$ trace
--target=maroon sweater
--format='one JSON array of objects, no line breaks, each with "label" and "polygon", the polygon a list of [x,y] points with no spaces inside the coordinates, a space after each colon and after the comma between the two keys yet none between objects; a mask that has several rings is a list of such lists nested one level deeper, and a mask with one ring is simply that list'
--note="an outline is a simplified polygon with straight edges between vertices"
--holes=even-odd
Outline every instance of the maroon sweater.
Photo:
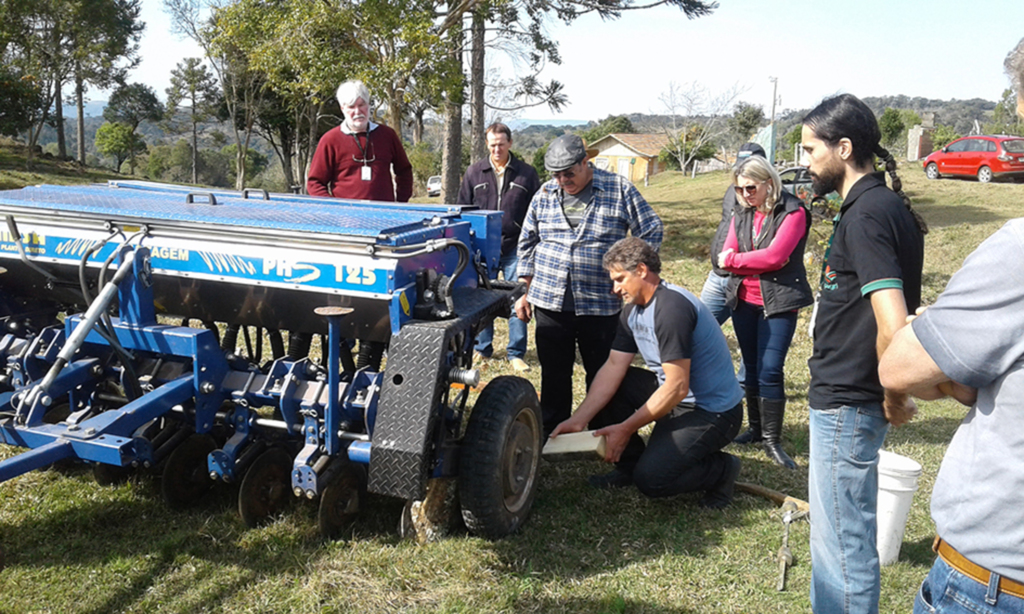
[{"label": "maroon sweater", "polygon": [[[408,202],[413,190],[413,177],[412,168],[399,138],[391,128],[377,124],[369,133],[368,143],[364,132],[358,135],[359,141],[366,151],[365,156],[356,141],[357,135],[343,133],[339,127],[331,129],[321,138],[310,167],[307,183],[307,190],[310,195],[394,202]],[[371,168],[371,181],[363,181],[361,168],[364,164],[358,161],[364,159],[373,160],[365,164]],[[394,184],[392,180],[392,167],[395,175]],[[395,190],[397,184],[397,200]]]}]

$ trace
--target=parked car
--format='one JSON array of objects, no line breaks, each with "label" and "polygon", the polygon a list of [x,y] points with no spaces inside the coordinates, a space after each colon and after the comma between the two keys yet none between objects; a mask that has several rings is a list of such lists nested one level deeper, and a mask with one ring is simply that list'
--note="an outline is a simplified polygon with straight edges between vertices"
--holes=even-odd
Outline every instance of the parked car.
[{"label": "parked car", "polygon": [[812,181],[808,169],[802,166],[796,166],[787,168],[779,172],[782,183],[782,189],[802,198],[804,197],[800,192],[804,190],[811,191],[811,185]]},{"label": "parked car", "polygon": [[782,182],[782,189],[793,194],[804,201],[814,215],[822,219],[831,218],[841,205],[842,199],[835,191],[823,196],[814,195],[811,176],[807,168],[803,166],[787,167],[778,173]]},{"label": "parked car", "polygon": [[428,198],[441,195],[442,181],[442,176],[436,175],[428,178],[426,184]]},{"label": "parked car", "polygon": [[942,149],[927,156],[923,161],[923,167],[928,179],[938,179],[944,175],[975,176],[979,182],[986,183],[995,178],[1005,177],[1024,178],[1024,138],[1015,136],[995,135],[980,135],[961,138],[952,142]]}]

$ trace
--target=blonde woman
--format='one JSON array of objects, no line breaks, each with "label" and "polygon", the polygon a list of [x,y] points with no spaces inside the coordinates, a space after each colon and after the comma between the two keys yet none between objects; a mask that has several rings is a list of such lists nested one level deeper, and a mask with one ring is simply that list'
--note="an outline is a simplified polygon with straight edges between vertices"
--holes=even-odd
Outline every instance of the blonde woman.
[{"label": "blonde woman", "polygon": [[803,262],[803,255],[811,218],[802,201],[782,189],[778,174],[765,158],[752,156],[735,167],[733,174],[737,203],[723,250],[718,256],[719,266],[732,275],[726,293],[746,373],[744,384],[746,394],[750,429],[735,439],[739,443],[762,443],[767,454],[778,465],[794,470],[795,464],[781,447],[781,433],[785,410],[784,364],[796,326],[798,309],[814,303]]}]

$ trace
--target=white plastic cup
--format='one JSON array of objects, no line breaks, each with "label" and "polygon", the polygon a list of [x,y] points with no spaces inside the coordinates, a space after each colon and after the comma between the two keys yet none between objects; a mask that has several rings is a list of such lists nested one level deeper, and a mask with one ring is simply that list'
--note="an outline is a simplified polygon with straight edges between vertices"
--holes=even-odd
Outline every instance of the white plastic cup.
[{"label": "white plastic cup", "polygon": [[895,562],[898,558],[913,498],[922,469],[921,465],[912,459],[880,449],[879,453],[878,476],[877,538],[877,548],[881,565],[885,566]]}]

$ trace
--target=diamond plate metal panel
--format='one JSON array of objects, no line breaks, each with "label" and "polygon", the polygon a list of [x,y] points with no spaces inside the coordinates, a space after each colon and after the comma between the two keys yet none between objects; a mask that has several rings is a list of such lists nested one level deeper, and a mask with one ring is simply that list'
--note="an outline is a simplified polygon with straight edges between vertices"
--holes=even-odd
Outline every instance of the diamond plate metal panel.
[{"label": "diamond plate metal panel", "polygon": [[374,433],[369,475],[369,491],[411,500],[423,499],[426,481],[436,459],[436,431],[441,413],[441,397],[448,384],[446,380],[448,343],[455,335],[468,330],[475,323],[499,313],[504,309],[509,294],[503,290],[458,289],[453,295],[458,319],[434,322],[417,321],[406,325],[393,337],[388,350],[388,359]]},{"label": "diamond plate metal panel", "polygon": [[[184,193],[131,190],[92,186],[71,187],[43,185],[18,190],[0,191],[0,204],[23,207],[35,210],[89,214],[111,219],[187,222],[198,224],[216,224],[366,237],[409,232],[416,228],[427,228],[436,217],[446,222],[451,216],[441,212],[402,209],[387,206],[347,205],[343,203],[316,203],[307,201],[279,202],[237,198],[219,199],[217,205],[211,205],[197,198],[195,204],[186,204]],[[195,195],[205,193],[201,190],[194,190]]]}]

